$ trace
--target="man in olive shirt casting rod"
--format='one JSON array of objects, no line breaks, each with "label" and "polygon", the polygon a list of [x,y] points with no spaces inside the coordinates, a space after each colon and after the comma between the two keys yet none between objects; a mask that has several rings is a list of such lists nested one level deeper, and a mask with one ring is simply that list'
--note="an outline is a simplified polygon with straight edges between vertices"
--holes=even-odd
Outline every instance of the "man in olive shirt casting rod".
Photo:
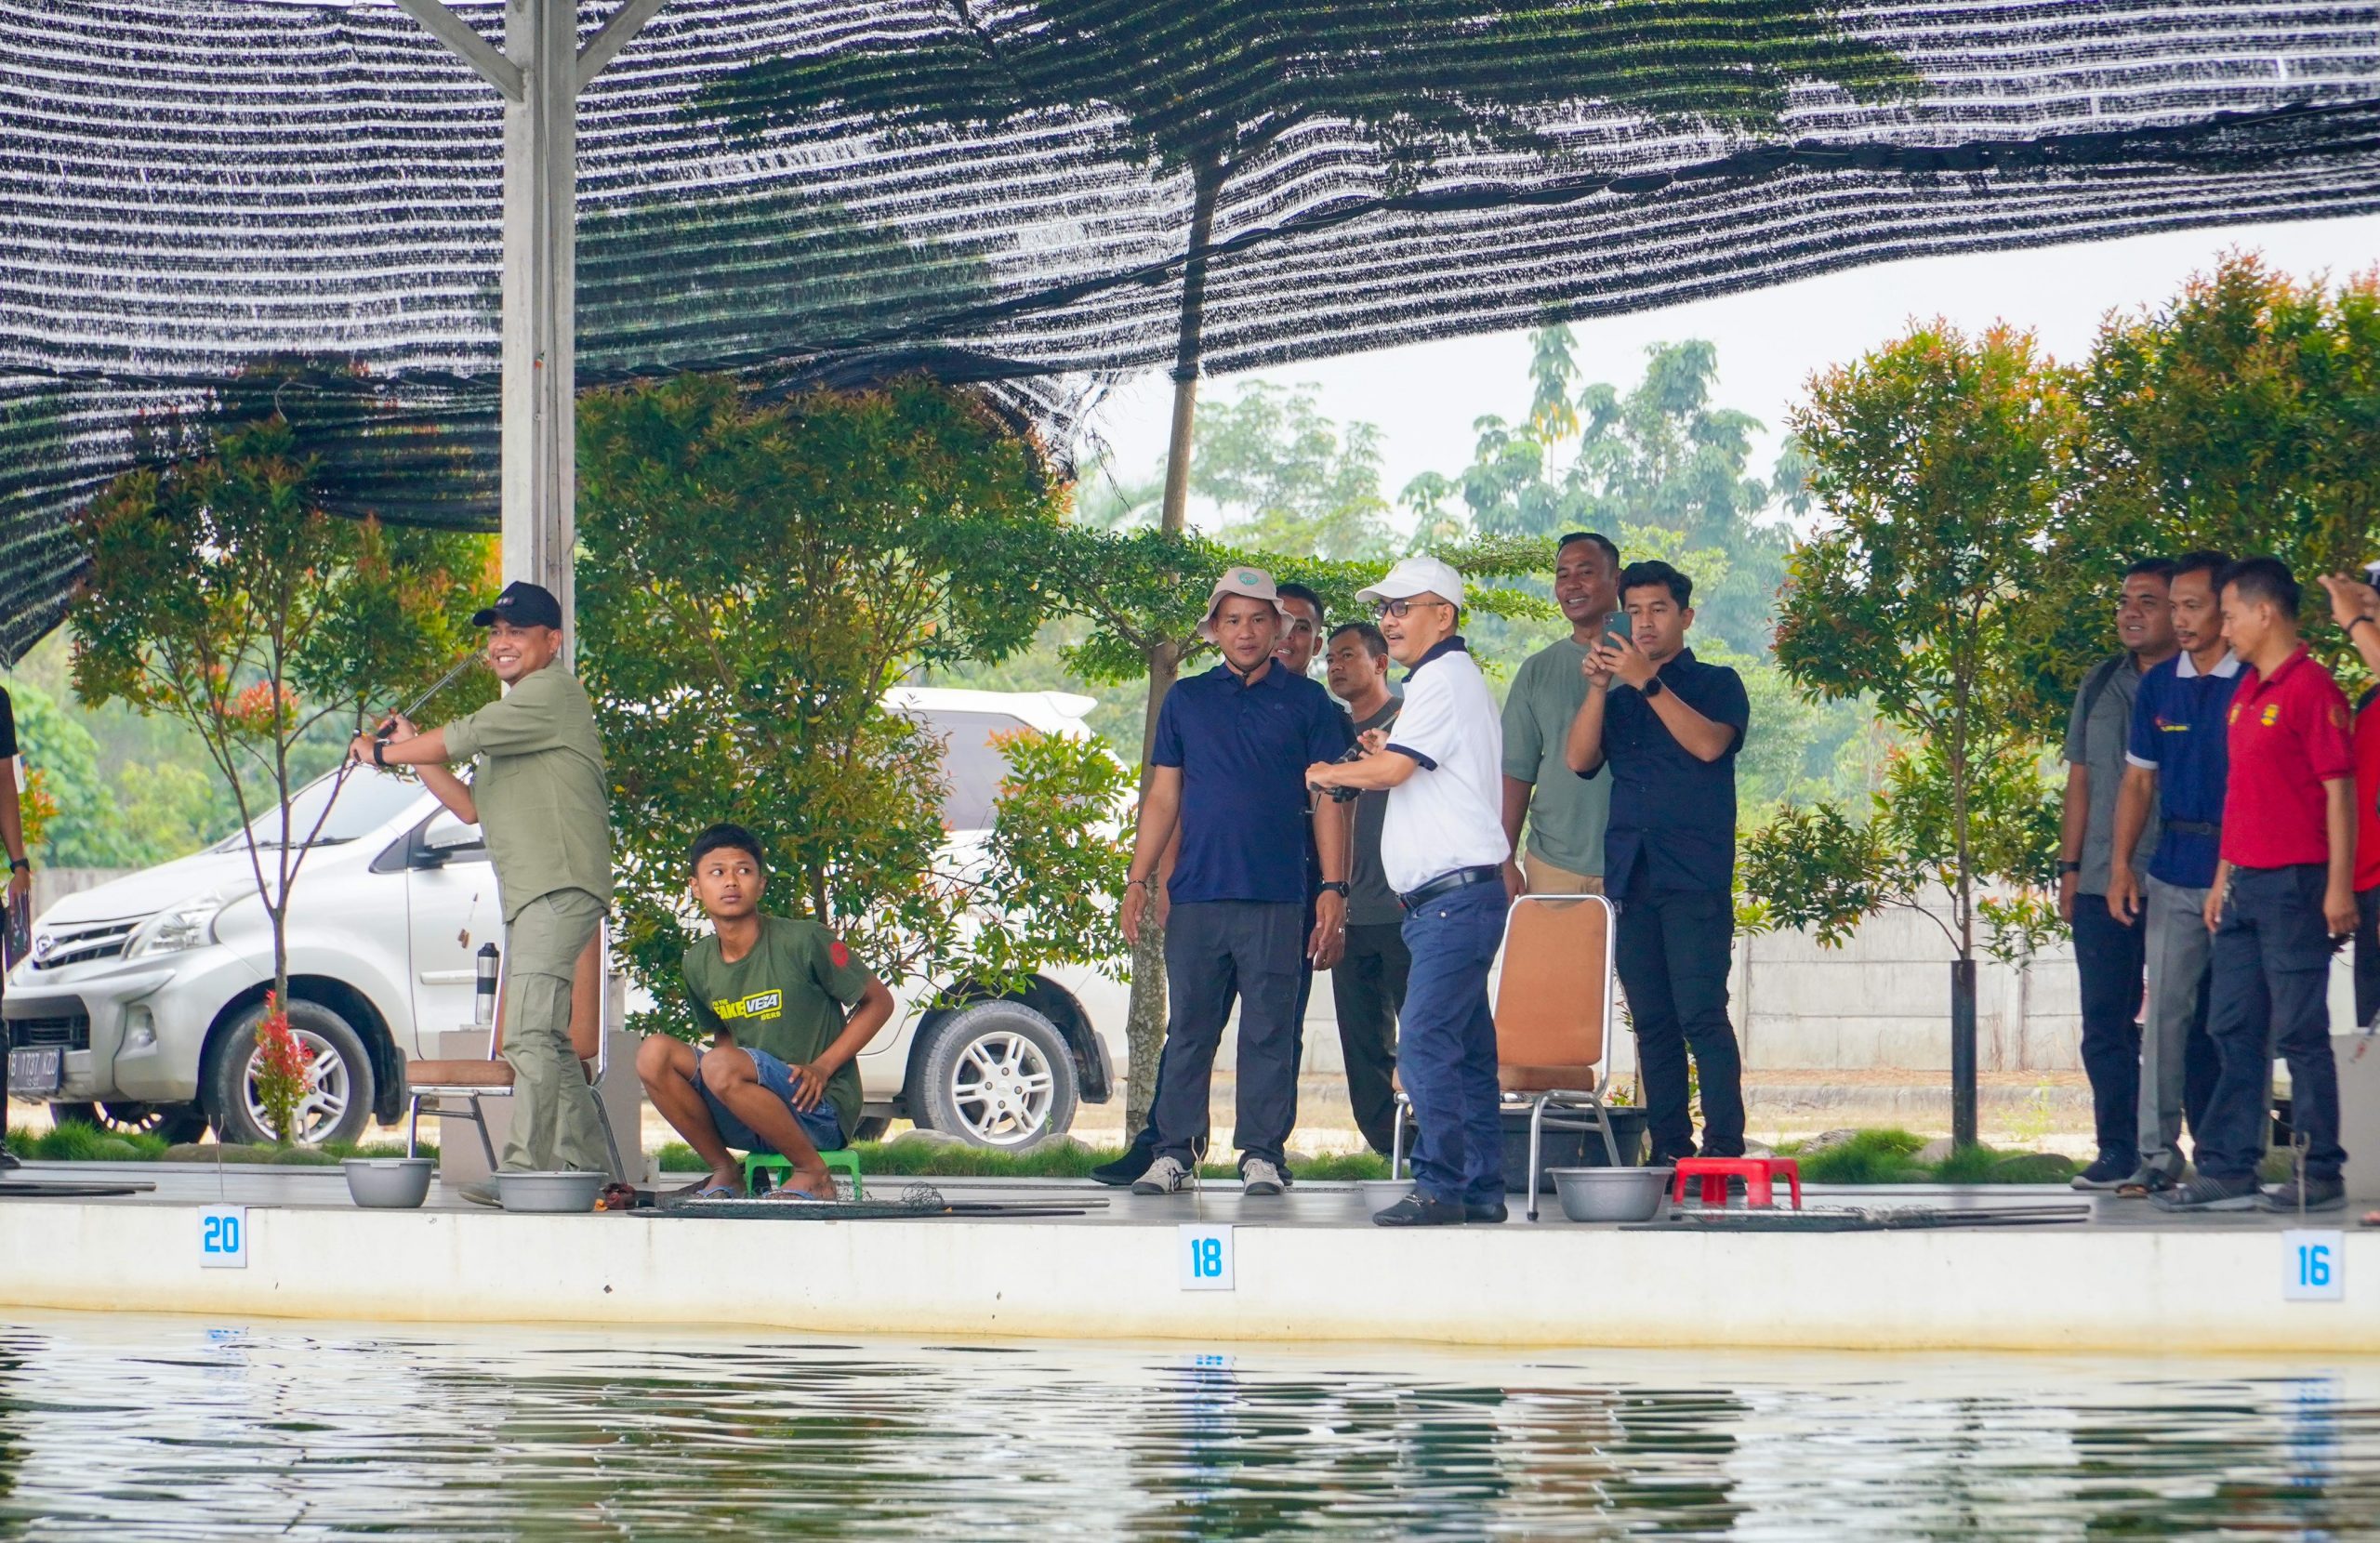
[{"label": "man in olive shirt casting rod", "polygon": [[[599,1104],[570,1039],[572,988],[577,960],[595,937],[613,893],[605,768],[589,700],[582,685],[560,663],[562,618],[558,599],[539,586],[516,581],[471,621],[489,631],[485,658],[508,694],[441,729],[421,732],[399,716],[386,743],[360,734],[350,750],[359,761],[416,767],[427,787],[460,820],[482,825],[498,884],[505,924],[504,1055],[515,1072],[513,1114],[500,1166],[504,1171],[602,1170],[607,1167]],[[493,1185],[463,1185],[465,1198],[495,1205]],[[468,785],[447,769],[464,759],[476,763]]]}]

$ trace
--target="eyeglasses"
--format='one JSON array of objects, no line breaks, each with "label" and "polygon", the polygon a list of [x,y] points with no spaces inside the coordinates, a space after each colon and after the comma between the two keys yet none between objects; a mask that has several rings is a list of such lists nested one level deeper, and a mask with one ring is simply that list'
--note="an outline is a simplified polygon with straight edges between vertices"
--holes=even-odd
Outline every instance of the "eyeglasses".
[{"label": "eyeglasses", "polygon": [[1385,600],[1375,603],[1375,613],[1376,617],[1393,617],[1401,619],[1407,616],[1414,605],[1429,605],[1450,606],[1451,602],[1437,598],[1418,598]]}]

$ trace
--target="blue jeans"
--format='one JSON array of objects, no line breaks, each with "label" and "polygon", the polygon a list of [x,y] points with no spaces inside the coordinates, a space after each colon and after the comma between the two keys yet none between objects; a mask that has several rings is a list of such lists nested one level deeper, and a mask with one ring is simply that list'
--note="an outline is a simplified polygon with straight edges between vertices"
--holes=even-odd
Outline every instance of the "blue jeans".
[{"label": "blue jeans", "polygon": [[1411,959],[1400,1023],[1397,1062],[1400,1077],[1414,1108],[1417,1133],[1412,1164],[1417,1194],[1428,1200],[1496,1205],[1504,1195],[1496,1033],[1486,981],[1501,941],[1508,902],[1501,883],[1481,883],[1442,895],[1408,913],[1401,929]]},{"label": "blue jeans", "polygon": [[[767,1051],[748,1047],[740,1047],[752,1061],[759,1083],[781,1101],[818,1152],[840,1149],[848,1143],[835,1108],[824,1098],[809,1112],[795,1108],[792,1101],[793,1081],[788,1064]],[[698,1050],[694,1084],[724,1146],[760,1154],[776,1153],[774,1147],[763,1140],[722,1102],[699,1075],[701,1054]]]}]

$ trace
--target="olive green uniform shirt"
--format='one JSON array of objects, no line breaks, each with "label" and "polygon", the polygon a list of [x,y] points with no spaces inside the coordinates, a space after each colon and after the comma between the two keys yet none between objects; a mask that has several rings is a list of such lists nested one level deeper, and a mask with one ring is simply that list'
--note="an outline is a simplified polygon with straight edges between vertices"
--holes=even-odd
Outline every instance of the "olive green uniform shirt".
[{"label": "olive green uniform shirt", "polygon": [[613,891],[606,772],[590,701],[581,684],[557,661],[522,678],[496,701],[444,727],[444,745],[453,760],[473,760],[472,792],[509,924],[531,900],[563,890],[585,890],[608,906]]},{"label": "olive green uniform shirt", "polygon": [[1609,816],[1611,778],[1580,778],[1570,770],[1565,758],[1566,736],[1587,693],[1581,666],[1589,650],[1566,637],[1529,656],[1515,672],[1502,712],[1503,774],[1534,785],[1527,820],[1526,851],[1571,874],[1593,877],[1605,874],[1605,837]]},{"label": "olive green uniform shirt", "polygon": [[[809,1063],[822,1054],[847,1027],[847,1007],[860,1000],[870,976],[825,926],[812,920],[762,916],[760,935],[749,954],[727,963],[716,935],[699,940],[682,956],[681,973],[696,1023],[743,1048],[763,1050],[790,1065]],[[847,1140],[856,1133],[862,1107],[862,1087],[854,1057],[829,1077],[825,1099],[834,1108]]]}]

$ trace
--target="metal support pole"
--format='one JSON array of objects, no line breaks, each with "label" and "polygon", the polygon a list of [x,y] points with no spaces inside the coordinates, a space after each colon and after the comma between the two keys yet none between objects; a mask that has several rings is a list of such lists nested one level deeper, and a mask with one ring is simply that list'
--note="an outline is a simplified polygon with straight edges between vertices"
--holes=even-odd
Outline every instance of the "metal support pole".
[{"label": "metal support pole", "polygon": [[575,632],[575,102],[577,95],[667,1],[626,0],[579,53],[575,0],[506,0],[505,47],[500,55],[441,0],[395,0],[397,4],[495,86],[505,100],[501,394],[501,542],[504,576],[543,584],[562,600],[567,649]]},{"label": "metal support pole", "polygon": [[575,618],[572,556],[575,548],[574,364],[575,85],[575,9],[569,0],[507,0],[506,56],[522,73],[524,99],[505,108],[504,251],[502,275],[502,562],[505,578],[536,581],[560,597],[567,634]]}]

